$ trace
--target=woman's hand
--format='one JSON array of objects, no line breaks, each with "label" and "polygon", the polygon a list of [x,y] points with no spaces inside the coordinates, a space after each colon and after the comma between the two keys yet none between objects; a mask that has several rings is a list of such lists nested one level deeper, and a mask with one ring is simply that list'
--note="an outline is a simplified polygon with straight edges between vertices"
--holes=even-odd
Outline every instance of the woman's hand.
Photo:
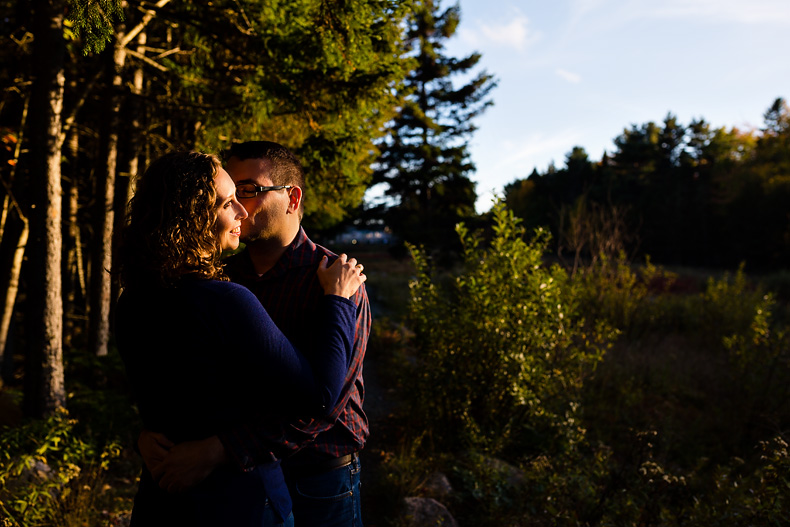
[{"label": "woman's hand", "polygon": [[138,449],[145,464],[151,474],[156,473],[159,467],[166,457],[170,449],[176,445],[161,433],[153,432],[143,428],[138,438]]},{"label": "woman's hand", "polygon": [[319,264],[317,275],[325,294],[330,295],[334,295],[349,298],[356,292],[360,285],[366,281],[366,275],[362,273],[363,267],[355,258],[348,258],[346,254],[341,254],[332,264],[331,266],[327,267],[328,259],[325,255]]}]

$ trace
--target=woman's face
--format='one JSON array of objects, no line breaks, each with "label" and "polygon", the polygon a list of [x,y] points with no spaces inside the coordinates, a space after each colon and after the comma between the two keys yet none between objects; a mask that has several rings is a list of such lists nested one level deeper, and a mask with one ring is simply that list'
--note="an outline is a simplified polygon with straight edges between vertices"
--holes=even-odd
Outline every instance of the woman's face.
[{"label": "woman's face", "polygon": [[217,231],[222,251],[238,249],[241,221],[248,216],[247,212],[237,199],[235,194],[236,190],[234,183],[226,171],[220,168],[215,178],[215,184],[217,195]]}]

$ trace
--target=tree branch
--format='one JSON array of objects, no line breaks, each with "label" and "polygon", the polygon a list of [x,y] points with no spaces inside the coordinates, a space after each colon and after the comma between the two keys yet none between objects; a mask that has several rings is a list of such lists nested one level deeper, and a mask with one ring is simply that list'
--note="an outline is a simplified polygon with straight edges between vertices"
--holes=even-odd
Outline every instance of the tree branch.
[{"label": "tree branch", "polygon": [[100,68],[82,91],[82,95],[76,103],[63,122],[62,132],[59,141],[58,149],[60,149],[66,136],[75,122],[77,114],[86,101],[94,86],[102,76],[103,72]]},{"label": "tree branch", "polygon": [[131,49],[126,49],[126,53],[134,57],[139,59],[145,63],[163,72],[167,72],[168,70],[166,67],[147,57],[143,54]]},{"label": "tree branch", "polygon": [[[155,9],[146,10],[142,20],[119,40],[119,45],[125,48],[147,25],[156,14]],[[171,0],[159,0],[153,7],[158,9],[163,7]]]}]

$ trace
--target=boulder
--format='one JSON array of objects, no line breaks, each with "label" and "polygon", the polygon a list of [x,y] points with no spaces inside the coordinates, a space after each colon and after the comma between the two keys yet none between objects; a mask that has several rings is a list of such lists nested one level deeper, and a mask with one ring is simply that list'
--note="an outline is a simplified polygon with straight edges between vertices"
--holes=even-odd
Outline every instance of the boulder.
[{"label": "boulder", "polygon": [[423,487],[423,489],[427,495],[437,498],[443,498],[449,496],[453,491],[452,485],[450,484],[449,480],[445,474],[441,472],[435,472],[429,475]]},{"label": "boulder", "polygon": [[457,522],[443,504],[432,498],[414,497],[404,498],[404,515],[407,521],[407,525],[417,527],[427,526],[448,527],[458,527]]}]

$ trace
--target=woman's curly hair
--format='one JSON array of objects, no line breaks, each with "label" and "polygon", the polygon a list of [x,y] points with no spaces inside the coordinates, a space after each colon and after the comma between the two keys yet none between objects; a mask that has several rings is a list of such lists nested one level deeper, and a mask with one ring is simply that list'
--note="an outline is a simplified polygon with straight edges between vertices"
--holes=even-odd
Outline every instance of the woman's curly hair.
[{"label": "woman's curly hair", "polygon": [[222,165],[216,156],[195,152],[177,152],[167,154],[154,161],[138,181],[134,197],[130,200],[126,224],[121,234],[120,259],[120,276],[124,288],[151,283],[168,287],[176,284],[181,277],[188,275],[209,279],[227,280],[220,263],[221,249],[216,230],[217,216],[217,197],[214,179]]}]

